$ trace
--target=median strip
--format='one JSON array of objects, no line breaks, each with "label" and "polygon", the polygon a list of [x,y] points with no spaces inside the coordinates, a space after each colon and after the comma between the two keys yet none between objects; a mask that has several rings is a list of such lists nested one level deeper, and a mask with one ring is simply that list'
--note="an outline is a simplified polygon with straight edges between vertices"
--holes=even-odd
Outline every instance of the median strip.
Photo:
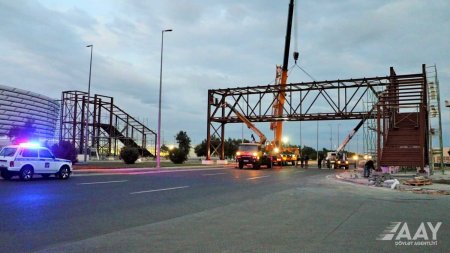
[{"label": "median strip", "polygon": [[253,177],[245,179],[247,180],[252,180],[262,178],[271,177],[269,175],[264,175],[266,176]]},{"label": "median strip", "polygon": [[96,182],[80,183],[77,184],[79,185],[86,185],[101,184],[115,183],[119,183],[126,182],[129,180],[122,180],[118,181],[110,181]]},{"label": "median strip", "polygon": [[175,190],[180,189],[187,188],[190,186],[182,186],[178,187],[168,188],[158,189],[150,190],[134,192],[130,193],[131,194],[135,194],[148,193],[164,191]]}]

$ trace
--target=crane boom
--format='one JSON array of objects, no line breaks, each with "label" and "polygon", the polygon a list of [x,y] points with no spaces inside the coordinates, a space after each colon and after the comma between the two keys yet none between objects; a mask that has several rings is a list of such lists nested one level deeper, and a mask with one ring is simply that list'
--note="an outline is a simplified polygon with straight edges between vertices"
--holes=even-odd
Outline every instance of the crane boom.
[{"label": "crane boom", "polygon": [[357,125],[349,134],[345,140],[342,143],[336,150],[336,153],[339,153],[344,150],[345,147],[353,137],[359,129],[367,119],[368,118],[369,118],[375,107],[375,105],[369,112],[366,117],[363,118]]},{"label": "crane boom", "polygon": [[259,140],[258,144],[262,145],[265,144],[265,143],[267,139],[265,135],[250,121],[242,114],[239,111],[232,107],[227,104],[226,104],[237,116],[242,122],[246,124],[247,127],[257,134],[260,140]]},{"label": "crane boom", "polygon": [[[283,64],[281,71],[281,79],[279,85],[279,91],[276,102],[273,106],[273,115],[278,117],[282,116],[285,100],[285,90],[287,82],[288,74],[288,69],[289,55],[291,36],[292,24],[294,8],[294,0],[290,0],[288,15],[287,26],[285,41],[284,55]],[[271,124],[271,128],[274,132],[274,142],[275,146],[280,147],[282,137],[283,125],[283,121],[276,121]]]}]

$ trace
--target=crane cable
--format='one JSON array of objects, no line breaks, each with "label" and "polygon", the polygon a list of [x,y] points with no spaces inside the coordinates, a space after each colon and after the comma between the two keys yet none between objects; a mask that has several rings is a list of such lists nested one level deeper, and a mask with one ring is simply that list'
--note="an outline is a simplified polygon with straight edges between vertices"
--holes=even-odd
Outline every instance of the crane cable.
[{"label": "crane cable", "polygon": [[298,22],[297,18],[298,14],[298,7],[296,4],[294,7],[294,24],[293,22],[294,28],[294,54],[293,52],[295,64],[297,63],[298,58],[299,54],[298,47]]},{"label": "crane cable", "polygon": [[298,5],[295,5],[294,14],[294,52],[293,54],[295,63],[294,66],[295,68],[295,66],[302,70],[302,72],[306,74],[312,81],[316,81],[316,79],[311,75],[303,68],[299,65],[298,66],[297,61],[299,56],[298,43]]}]

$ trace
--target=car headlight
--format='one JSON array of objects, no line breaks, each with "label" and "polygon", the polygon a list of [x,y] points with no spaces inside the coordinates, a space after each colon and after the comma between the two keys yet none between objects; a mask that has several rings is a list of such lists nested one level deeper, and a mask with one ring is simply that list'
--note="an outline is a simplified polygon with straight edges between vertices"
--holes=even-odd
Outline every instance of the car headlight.
[{"label": "car headlight", "polygon": [[257,157],[257,153],[255,151],[253,154],[254,157]]},{"label": "car headlight", "polygon": [[236,152],[236,156],[240,156],[242,154],[240,152]]}]

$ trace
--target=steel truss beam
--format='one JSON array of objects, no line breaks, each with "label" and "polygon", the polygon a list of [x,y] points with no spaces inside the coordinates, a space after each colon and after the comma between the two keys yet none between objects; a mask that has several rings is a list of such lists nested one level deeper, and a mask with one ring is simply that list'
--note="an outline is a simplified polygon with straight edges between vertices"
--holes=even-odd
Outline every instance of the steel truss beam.
[{"label": "steel truss beam", "polygon": [[[276,117],[272,111],[273,105],[278,103],[279,86],[271,85],[217,89],[208,89],[207,122],[207,160],[216,155],[224,160],[225,125],[229,123],[241,123],[240,119],[235,115],[229,107],[239,111],[249,120],[253,122],[298,121],[339,120],[362,119],[366,117],[374,118],[376,115],[369,115],[367,110],[362,101],[369,92],[377,97],[389,86],[392,80],[392,76],[377,77],[324,81],[293,83],[287,84],[283,95],[285,99],[283,114]],[[423,74],[407,74],[405,75],[396,75],[396,82],[423,82]],[[217,138],[222,141],[216,146],[211,143],[211,138]],[[401,103],[408,103],[403,99]],[[227,103],[228,107],[223,105]]]}]

